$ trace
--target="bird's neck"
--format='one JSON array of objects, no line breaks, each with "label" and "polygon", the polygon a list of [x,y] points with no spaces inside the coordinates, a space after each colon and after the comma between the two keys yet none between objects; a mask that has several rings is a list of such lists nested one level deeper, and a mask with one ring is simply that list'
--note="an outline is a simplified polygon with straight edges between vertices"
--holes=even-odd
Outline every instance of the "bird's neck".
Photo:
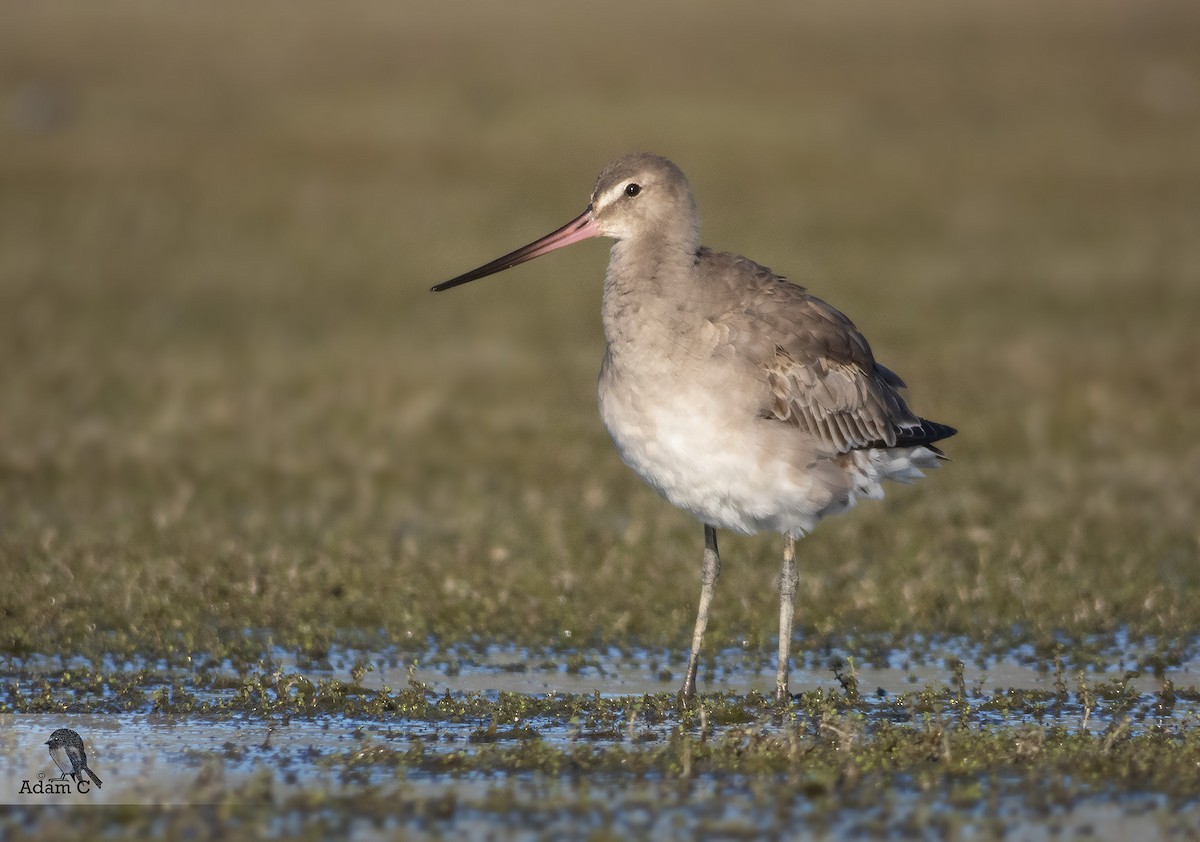
[{"label": "bird's neck", "polygon": [[696,287],[699,277],[696,269],[697,245],[685,239],[669,240],[638,238],[616,242],[612,249],[604,287],[602,310],[605,333],[611,356],[619,357],[624,350],[668,351],[688,327],[699,296]]},{"label": "bird's neck", "polygon": [[651,298],[669,297],[687,294],[696,277],[694,268],[699,247],[695,236],[648,236],[619,240],[612,246],[606,280],[605,293],[617,292]]}]

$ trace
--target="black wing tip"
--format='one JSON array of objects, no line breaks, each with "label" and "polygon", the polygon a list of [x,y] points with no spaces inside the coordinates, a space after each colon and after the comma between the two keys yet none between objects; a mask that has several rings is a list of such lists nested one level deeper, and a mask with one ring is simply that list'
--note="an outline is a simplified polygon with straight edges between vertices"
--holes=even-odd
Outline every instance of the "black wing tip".
[{"label": "black wing tip", "polygon": [[925,419],[919,419],[919,426],[894,428],[895,440],[891,443],[881,440],[851,447],[852,450],[869,449],[885,449],[911,447],[924,447],[931,451],[940,459],[949,460],[942,450],[932,443],[957,435],[958,430],[954,427]]},{"label": "black wing tip", "polygon": [[949,438],[957,434],[958,430],[951,426],[921,418],[919,426],[897,429],[897,435],[896,446],[926,446],[941,456],[945,456],[938,448],[930,446],[935,442]]}]

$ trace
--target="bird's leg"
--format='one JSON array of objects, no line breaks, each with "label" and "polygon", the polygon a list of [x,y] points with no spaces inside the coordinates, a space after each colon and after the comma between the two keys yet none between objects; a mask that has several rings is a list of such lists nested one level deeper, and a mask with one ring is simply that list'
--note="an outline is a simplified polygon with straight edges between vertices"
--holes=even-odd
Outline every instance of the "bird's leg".
[{"label": "bird's leg", "polygon": [[793,625],[794,599],[798,583],[798,575],[796,571],[794,555],[795,539],[790,536],[785,536],[785,543],[780,580],[780,613],[776,694],[777,701],[782,702],[788,699],[789,656]]},{"label": "bird's leg", "polygon": [[696,695],[696,678],[702,642],[708,619],[709,609],[720,570],[720,564],[715,527],[704,524],[705,544],[702,572],[702,588],[688,665],[682,690],[683,698],[690,699]]}]

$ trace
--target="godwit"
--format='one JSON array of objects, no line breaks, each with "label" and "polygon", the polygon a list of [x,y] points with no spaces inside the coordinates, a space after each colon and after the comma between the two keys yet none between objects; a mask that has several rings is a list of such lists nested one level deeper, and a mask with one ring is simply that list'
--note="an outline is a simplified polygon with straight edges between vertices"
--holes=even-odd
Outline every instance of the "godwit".
[{"label": "godwit", "polygon": [[868,343],[847,317],[797,284],[746,258],[701,247],[698,238],[699,221],[690,184],[676,165],[659,155],[635,152],[610,163],[599,176],[585,212],[561,228],[517,250],[432,288],[438,292],[499,272],[594,235],[614,238],[603,290],[602,315],[607,344],[598,386],[601,417],[625,462],[663,496],[704,523],[705,546],[698,611],[682,694],[693,697],[702,640],[720,567],[716,530],[721,527],[744,535],[771,529],[785,536],[780,585],[780,612],[776,696],[787,700],[794,597],[798,581],[794,558],[795,540],[811,531],[820,518],[850,509],[860,497],[882,498],[884,480],[913,481],[944,456],[932,443],[953,435],[957,430],[912,414],[898,390],[906,384],[894,373],[876,362]]}]

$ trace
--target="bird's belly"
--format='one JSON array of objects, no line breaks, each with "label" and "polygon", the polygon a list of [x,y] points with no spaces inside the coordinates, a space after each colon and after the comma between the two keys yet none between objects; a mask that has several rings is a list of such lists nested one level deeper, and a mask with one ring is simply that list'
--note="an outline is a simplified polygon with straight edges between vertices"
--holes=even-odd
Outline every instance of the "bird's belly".
[{"label": "bird's belly", "polygon": [[836,494],[820,464],[783,437],[792,431],[758,418],[753,409],[726,392],[709,386],[681,387],[676,380],[668,395],[661,389],[601,377],[600,414],[625,463],[669,501],[705,523],[745,534],[763,531],[785,532],[797,536],[807,533],[835,502]]}]

